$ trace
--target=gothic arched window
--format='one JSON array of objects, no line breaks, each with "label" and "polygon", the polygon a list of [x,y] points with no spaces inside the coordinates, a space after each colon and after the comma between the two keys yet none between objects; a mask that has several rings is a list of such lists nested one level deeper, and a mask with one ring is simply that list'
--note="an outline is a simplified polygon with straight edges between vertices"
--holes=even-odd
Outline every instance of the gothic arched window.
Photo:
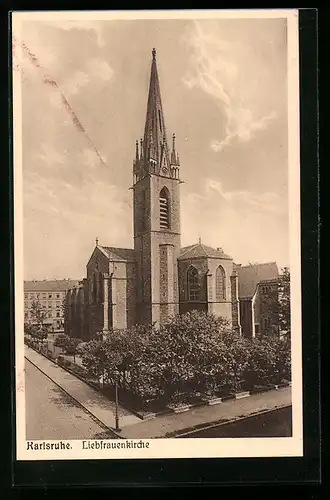
[{"label": "gothic arched window", "polygon": [[199,280],[198,271],[194,266],[190,266],[188,269],[187,274],[187,283],[188,297],[188,301],[195,301],[199,300],[200,296],[200,287]]},{"label": "gothic arched window", "polygon": [[225,300],[226,298],[226,285],[225,272],[223,267],[219,266],[216,271],[216,300]]},{"label": "gothic arched window", "polygon": [[164,187],[161,191],[159,196],[160,214],[160,229],[169,229],[170,227],[170,214],[169,199],[169,195],[168,191],[166,187]]}]

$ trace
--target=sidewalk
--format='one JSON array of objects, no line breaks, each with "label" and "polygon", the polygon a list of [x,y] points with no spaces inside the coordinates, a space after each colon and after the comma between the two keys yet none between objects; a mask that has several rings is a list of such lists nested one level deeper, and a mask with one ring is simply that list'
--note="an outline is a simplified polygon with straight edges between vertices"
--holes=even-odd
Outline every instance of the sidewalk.
[{"label": "sidewalk", "polygon": [[[70,373],[58,366],[48,359],[25,345],[25,357],[40,370],[74,399],[106,426],[113,429],[115,424],[115,403],[111,401],[100,393]],[[119,406],[119,421],[121,429],[122,428],[142,421],[139,418],[125,409]]]},{"label": "sidewalk", "polygon": [[197,425],[233,420],[252,415],[267,410],[271,410],[291,405],[291,387],[287,387],[279,389],[252,395],[244,399],[230,400],[211,406],[205,406],[189,410],[183,413],[160,416],[152,420],[140,422],[138,425],[133,425],[124,429],[123,434],[124,438],[139,439],[158,438],[173,437],[174,433],[190,429]]},{"label": "sidewalk", "polygon": [[[182,413],[164,415],[148,420],[142,420],[124,408],[119,407],[119,420],[122,430],[120,434],[122,438],[141,439],[173,437],[174,433],[183,432],[203,424],[209,424],[230,421],[253,415],[266,410],[272,410],[291,405],[291,386],[279,389],[252,395],[246,398],[235,400],[229,400],[216,405],[199,407]],[[32,349],[25,346],[25,357],[105,425],[113,430],[115,419],[115,404],[111,401],[79,379]]]}]

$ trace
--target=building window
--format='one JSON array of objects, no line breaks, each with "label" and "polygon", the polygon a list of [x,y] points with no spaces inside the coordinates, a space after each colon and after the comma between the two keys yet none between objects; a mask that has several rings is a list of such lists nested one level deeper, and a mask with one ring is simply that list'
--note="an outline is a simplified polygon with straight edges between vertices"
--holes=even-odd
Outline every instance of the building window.
[{"label": "building window", "polygon": [[169,216],[169,198],[168,191],[166,187],[164,187],[161,191],[159,196],[160,210],[160,229],[169,229],[170,225]]},{"label": "building window", "polygon": [[52,298],[52,294],[49,294],[48,297],[50,300]]},{"label": "building window", "polygon": [[219,265],[216,271],[216,300],[225,300],[226,298],[226,285],[225,272],[223,267]]},{"label": "building window", "polygon": [[58,311],[56,314],[56,317],[60,317],[60,313]]},{"label": "building window", "polygon": [[188,300],[191,301],[195,301],[199,300],[200,296],[200,289],[198,271],[194,266],[190,266],[188,269],[187,274],[187,278]]},{"label": "building window", "polygon": [[255,333],[258,334],[259,334],[259,324],[255,324]]},{"label": "building window", "polygon": [[269,318],[267,317],[265,318],[264,319],[264,330],[267,330],[269,326]]},{"label": "building window", "polygon": [[57,293],[56,298],[60,298],[60,295],[58,294]]}]

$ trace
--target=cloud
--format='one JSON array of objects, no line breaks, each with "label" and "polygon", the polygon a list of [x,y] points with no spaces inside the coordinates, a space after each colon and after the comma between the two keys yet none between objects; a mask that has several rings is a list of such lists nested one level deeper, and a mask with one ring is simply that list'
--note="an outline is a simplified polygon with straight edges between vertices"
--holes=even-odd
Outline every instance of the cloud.
[{"label": "cloud", "polygon": [[258,192],[235,190],[226,190],[221,183],[208,177],[198,193],[186,193],[183,186],[182,193],[182,226],[184,230],[182,236],[182,244],[187,245],[197,241],[200,236],[203,242],[214,247],[221,247],[237,261],[243,264],[252,261],[266,262],[276,260],[280,266],[288,263],[288,250],[287,246],[288,222],[287,208],[285,200],[278,193],[268,192]]},{"label": "cloud", "polygon": [[247,208],[252,211],[263,213],[284,214],[285,210],[283,206],[281,197],[275,192],[254,193],[249,191],[225,191],[221,182],[211,179],[206,179],[205,184],[205,196],[212,196],[212,191],[217,193],[226,202],[236,209],[241,208],[245,209]]},{"label": "cloud", "polygon": [[87,65],[88,71],[91,76],[99,79],[106,82],[112,79],[114,72],[112,68],[110,68],[110,67],[106,61],[99,58],[95,59],[92,59],[88,61]]},{"label": "cloud", "polygon": [[[131,211],[128,207],[130,199],[130,193],[115,186],[111,181],[111,173],[105,169],[98,169],[94,171],[90,164],[78,165],[80,159],[76,158],[76,165],[71,165],[76,171],[76,175],[66,180],[54,170],[51,175],[45,173],[40,166],[39,171],[33,172],[28,172],[24,179],[24,255],[25,279],[38,278],[68,277],[79,278],[83,276],[85,266],[93,248],[95,237],[99,237],[100,243],[106,245],[131,246]],[[80,182],[77,181],[78,170],[81,178]],[[85,150],[84,155],[86,160],[87,154]],[[75,255],[74,259],[67,257]],[[52,276],[48,275],[51,269]]]},{"label": "cloud", "polygon": [[64,19],[60,21],[51,21],[47,22],[43,21],[43,24],[65,31],[78,30],[95,32],[97,43],[100,49],[105,46],[105,42],[103,34],[102,23],[97,21],[79,20],[66,20]]},{"label": "cloud", "polygon": [[43,162],[46,168],[47,167],[52,166],[58,164],[62,165],[65,163],[66,159],[65,155],[61,154],[51,143],[42,143],[41,146],[41,152],[37,154],[37,158]]},{"label": "cloud", "polygon": [[[235,138],[243,142],[247,142],[251,140],[258,131],[265,130],[267,127],[269,122],[275,119],[277,115],[275,111],[274,111],[258,120],[253,120],[252,112],[249,110],[240,110],[236,117],[232,117],[231,122],[232,120],[231,126],[227,125],[225,138],[221,141],[215,140],[211,141],[210,146],[213,151],[217,152],[221,151],[232,142]],[[236,121],[238,122],[233,127],[233,124]]]},{"label": "cloud", "polygon": [[63,91],[67,94],[70,95],[74,95],[78,93],[82,87],[87,86],[90,82],[90,78],[88,74],[82,71],[76,71],[75,73],[66,80],[62,86]]},{"label": "cloud", "polygon": [[229,146],[234,139],[243,142],[248,142],[260,131],[266,129],[271,121],[275,119],[277,115],[274,109],[265,111],[255,98],[255,90],[249,92],[249,87],[253,88],[258,84],[263,85],[257,80],[263,76],[252,71],[246,74],[243,69],[242,61],[250,56],[248,49],[243,44],[236,41],[228,41],[221,39],[221,31],[218,26],[196,21],[184,41],[191,50],[191,68],[183,78],[183,83],[188,89],[199,88],[213,98],[220,109],[224,120],[224,136],[217,140],[211,141],[210,146],[213,151],[218,152]]},{"label": "cloud", "polygon": [[91,84],[95,85],[101,82],[109,82],[112,78],[115,72],[110,67],[106,61],[100,58],[97,58],[88,60],[83,70],[76,71],[69,77],[66,80],[61,87],[66,95],[68,96],[77,94],[82,88],[87,86]]}]

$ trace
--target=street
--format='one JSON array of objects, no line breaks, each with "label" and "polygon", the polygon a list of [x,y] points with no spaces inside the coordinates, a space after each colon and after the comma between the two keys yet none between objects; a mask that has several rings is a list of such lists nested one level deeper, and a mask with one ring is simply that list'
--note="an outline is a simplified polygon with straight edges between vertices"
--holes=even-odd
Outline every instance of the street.
[{"label": "street", "polygon": [[25,362],[26,398],[26,439],[76,439],[99,438],[109,438],[113,437],[109,431],[99,423],[69,396],[32,364],[26,358]]},{"label": "street", "polygon": [[236,422],[214,426],[188,433],[177,437],[194,438],[219,438],[274,437],[288,437],[292,436],[292,410],[291,405],[287,407],[283,408],[255,416],[249,417]]}]

